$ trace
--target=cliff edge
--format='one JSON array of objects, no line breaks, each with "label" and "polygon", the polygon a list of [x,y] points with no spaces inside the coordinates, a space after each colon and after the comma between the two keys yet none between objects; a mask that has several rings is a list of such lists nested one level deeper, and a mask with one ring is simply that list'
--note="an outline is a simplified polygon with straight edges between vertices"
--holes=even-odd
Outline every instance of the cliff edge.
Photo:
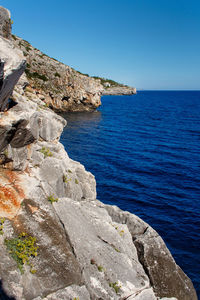
[{"label": "cliff edge", "polygon": [[1,73],[0,100],[1,109],[0,116],[0,243],[1,247],[0,266],[0,298],[22,300],[60,299],[64,300],[77,299],[84,300],[109,299],[150,300],[163,299],[196,300],[197,296],[191,281],[176,264],[161,237],[150,226],[135,215],[123,211],[115,206],[105,205],[96,199],[96,184],[94,176],[90,173],[79,163],[70,159],[59,139],[66,121],[47,107],[37,94],[33,97],[28,97],[24,92],[23,80],[16,85],[11,100],[10,96],[13,88],[25,68],[24,57],[13,45],[10,41],[0,36],[0,57],[2,61]]}]

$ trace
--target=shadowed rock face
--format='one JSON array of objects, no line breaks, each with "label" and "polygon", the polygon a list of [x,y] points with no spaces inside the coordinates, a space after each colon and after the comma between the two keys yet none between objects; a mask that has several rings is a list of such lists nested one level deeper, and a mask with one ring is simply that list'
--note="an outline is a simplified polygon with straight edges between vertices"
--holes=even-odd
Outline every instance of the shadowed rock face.
[{"label": "shadowed rock face", "polygon": [[[196,293],[190,280],[176,264],[160,236],[147,224],[135,215],[125,212],[114,206],[105,205],[96,199],[96,184],[94,176],[90,173],[79,163],[70,159],[63,146],[58,142],[66,121],[44,105],[37,93],[28,98],[21,85],[13,93],[13,98],[17,104],[6,111],[0,111],[0,246],[1,250],[0,261],[0,297],[7,299],[26,300],[53,300],[57,299],[68,300],[74,299],[87,300],[91,299],[116,300],[128,299],[133,300],[158,300],[162,298],[174,300],[197,300]],[[16,68],[24,63],[23,58],[19,52],[14,53],[10,43],[3,40],[4,51],[8,47],[5,63],[2,89],[7,87],[3,83],[7,77],[9,94],[16,82]],[[6,99],[3,92],[0,97],[1,106],[6,108]],[[35,241],[34,247],[25,237]],[[28,255],[29,264],[25,262]],[[28,254],[31,249],[35,251]]]},{"label": "shadowed rock face", "polygon": [[22,52],[14,48],[13,43],[1,37],[0,38],[0,111],[3,111],[7,109],[9,100],[15,86],[23,72],[24,72],[26,64],[25,63]]},{"label": "shadowed rock face", "polygon": [[0,36],[2,36],[7,39],[10,39],[11,37],[11,16],[9,11],[3,7],[0,6]]}]

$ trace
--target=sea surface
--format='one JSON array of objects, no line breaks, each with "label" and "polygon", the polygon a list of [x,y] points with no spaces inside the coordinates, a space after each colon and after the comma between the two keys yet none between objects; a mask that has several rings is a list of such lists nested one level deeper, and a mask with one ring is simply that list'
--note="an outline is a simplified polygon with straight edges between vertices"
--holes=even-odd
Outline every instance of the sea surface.
[{"label": "sea surface", "polygon": [[102,96],[102,106],[98,111],[91,113],[71,113],[65,114],[68,124],[63,133],[61,139],[70,157],[81,162],[90,171],[95,175],[97,182],[97,189],[98,199],[105,203],[118,205],[121,209],[126,210],[139,216],[153,227],[163,238],[178,264],[191,279],[200,297],[200,91],[139,91],[137,95],[129,96]]}]

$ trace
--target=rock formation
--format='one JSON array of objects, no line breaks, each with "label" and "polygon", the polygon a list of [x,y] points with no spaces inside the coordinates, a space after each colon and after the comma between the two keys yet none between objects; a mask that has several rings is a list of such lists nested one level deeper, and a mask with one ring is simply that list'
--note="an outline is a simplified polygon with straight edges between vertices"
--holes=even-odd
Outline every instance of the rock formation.
[{"label": "rock formation", "polygon": [[10,39],[11,37],[11,16],[9,11],[3,7],[0,6],[0,36],[2,36],[7,39]]},{"label": "rock formation", "polygon": [[119,83],[113,80],[100,77],[94,76],[95,79],[100,80],[101,83],[104,89],[102,93],[102,95],[131,95],[136,94],[136,88],[132,87],[122,84]]},{"label": "rock formation", "polygon": [[132,88],[127,86],[116,86],[112,87],[109,87],[105,88],[102,94],[105,95],[131,95],[136,94],[136,88]]},{"label": "rock formation", "polygon": [[76,71],[72,68],[51,58],[32,46],[26,41],[13,35],[12,39],[16,47],[22,50],[27,61],[26,72],[27,79],[24,80],[28,83],[23,86],[27,86],[24,93],[30,98],[36,96],[46,103],[47,106],[58,112],[67,111],[92,111],[101,105],[101,95],[103,88],[100,81],[80,73]]},{"label": "rock formation", "polygon": [[[12,97],[16,105],[9,106],[9,98],[0,95],[0,103],[4,103],[5,110],[0,112],[0,242],[1,249],[0,262],[0,299],[33,300],[52,300],[56,299],[68,300],[72,299],[91,300],[101,299],[106,300],[116,299],[143,300],[169,299],[174,300],[196,300],[197,297],[191,281],[176,264],[161,237],[147,224],[135,215],[125,212],[114,206],[106,205],[96,200],[96,184],[94,176],[90,173],[79,163],[70,159],[59,141],[60,136],[66,121],[47,107],[38,94],[31,93],[31,97],[24,93],[24,82],[19,80]],[[2,79],[10,87],[16,83],[16,70],[21,70],[20,66],[24,66],[24,57],[16,50],[15,68],[12,68],[13,53],[10,49],[10,42],[0,37],[2,47],[0,57],[4,63],[2,70]]]}]

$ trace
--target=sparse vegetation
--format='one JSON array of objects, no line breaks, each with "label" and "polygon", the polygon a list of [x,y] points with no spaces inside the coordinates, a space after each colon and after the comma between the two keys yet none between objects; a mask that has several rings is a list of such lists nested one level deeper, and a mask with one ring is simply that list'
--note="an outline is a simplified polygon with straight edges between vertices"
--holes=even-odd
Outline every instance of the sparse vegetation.
[{"label": "sparse vegetation", "polygon": [[13,34],[12,33],[12,37],[16,42],[17,39],[15,35]]},{"label": "sparse vegetation", "polygon": [[29,52],[31,49],[29,46],[25,46],[26,51]]},{"label": "sparse vegetation", "polygon": [[62,76],[57,72],[53,75],[56,77],[60,77],[59,78]]},{"label": "sparse vegetation", "polygon": [[51,202],[52,205],[54,202],[58,202],[58,198],[56,198],[52,195],[51,195],[48,197],[48,201]]},{"label": "sparse vegetation", "polygon": [[63,182],[65,183],[69,183],[67,182],[71,181],[71,178],[68,178],[67,175],[63,175]]},{"label": "sparse vegetation", "polygon": [[3,227],[5,220],[5,218],[0,218],[0,235],[3,235]]},{"label": "sparse vegetation", "polygon": [[100,265],[98,266],[97,267],[99,272],[103,272],[104,270],[104,268]]},{"label": "sparse vegetation", "polygon": [[78,180],[76,178],[75,180],[75,184],[79,184]]},{"label": "sparse vegetation", "polygon": [[121,252],[118,248],[114,247],[114,250],[119,253]]},{"label": "sparse vegetation", "polygon": [[5,157],[8,157],[8,150],[6,150],[8,149],[4,150],[3,155],[4,153]]},{"label": "sparse vegetation", "polygon": [[109,284],[110,288],[111,286],[115,291],[117,295],[121,287],[118,282],[113,282],[115,283],[110,282]]},{"label": "sparse vegetation", "polygon": [[36,241],[36,238],[32,236],[28,236],[25,232],[23,232],[16,238],[10,239],[6,239],[5,241],[5,245],[6,245],[8,250],[12,257],[17,263],[17,265],[22,274],[24,272],[23,268],[24,264],[30,265],[31,269],[30,268],[31,273],[35,273],[37,271],[33,269],[33,265],[31,264],[30,263],[30,257],[36,257],[38,253],[37,252],[38,246],[35,245]]},{"label": "sparse vegetation", "polygon": [[39,151],[43,154],[45,158],[48,157],[54,156],[53,155],[51,151],[49,151],[51,150],[45,147],[42,147]]},{"label": "sparse vegetation", "polygon": [[96,76],[92,76],[92,78],[97,79],[99,79],[100,80],[102,85],[106,86],[107,83],[108,85],[109,83],[110,87],[121,86],[127,86],[122,84],[121,84],[113,80],[105,78],[103,78]]},{"label": "sparse vegetation", "polygon": [[48,79],[44,74],[40,74],[37,72],[30,72],[30,71],[27,67],[25,71],[25,72],[27,76],[29,79],[34,79],[32,78],[37,79],[39,79],[44,81],[48,81]]},{"label": "sparse vegetation", "polygon": [[89,77],[89,74],[80,72],[81,71],[76,71],[75,69],[76,72],[82,75]]}]

